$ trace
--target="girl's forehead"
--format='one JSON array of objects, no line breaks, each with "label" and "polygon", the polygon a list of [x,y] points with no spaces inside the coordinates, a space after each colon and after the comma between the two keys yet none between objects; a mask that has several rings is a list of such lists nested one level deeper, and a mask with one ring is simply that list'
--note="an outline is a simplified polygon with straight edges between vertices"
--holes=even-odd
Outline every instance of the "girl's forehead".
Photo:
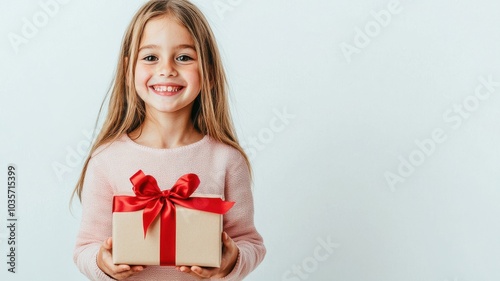
[{"label": "girl's forehead", "polygon": [[156,17],[151,19],[146,23],[141,39],[141,44],[151,41],[167,43],[165,42],[188,44],[194,44],[194,41],[189,31],[179,20],[172,16],[166,15],[167,16]]}]

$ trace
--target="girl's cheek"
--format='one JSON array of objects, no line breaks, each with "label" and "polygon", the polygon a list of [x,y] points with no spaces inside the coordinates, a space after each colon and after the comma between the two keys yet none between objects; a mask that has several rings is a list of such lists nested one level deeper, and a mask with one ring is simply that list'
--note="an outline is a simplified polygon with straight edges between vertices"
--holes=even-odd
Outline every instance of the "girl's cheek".
[{"label": "girl's cheek", "polygon": [[142,67],[138,67],[136,70],[135,76],[136,78],[136,82],[143,82],[147,81],[147,80],[150,75],[150,71],[146,68]]}]

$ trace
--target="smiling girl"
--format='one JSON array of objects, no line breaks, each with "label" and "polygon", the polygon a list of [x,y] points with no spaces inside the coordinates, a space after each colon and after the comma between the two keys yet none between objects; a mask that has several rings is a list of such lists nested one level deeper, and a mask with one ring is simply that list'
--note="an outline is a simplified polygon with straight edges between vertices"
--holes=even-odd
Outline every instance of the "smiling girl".
[{"label": "smiling girl", "polygon": [[[214,36],[202,13],[187,0],[154,0],[146,3],[135,15],[124,37],[105,122],[87,158],[75,190],[82,203],[82,219],[74,254],[74,260],[81,272],[92,280],[198,280],[202,278],[232,280],[241,280],[259,265],[266,254],[262,238],[256,230],[253,221],[253,203],[249,160],[237,140],[231,120],[228,107],[225,75]],[[197,191],[201,194],[216,194],[237,204],[223,216],[224,231],[221,238],[223,242],[222,261],[220,268],[206,268],[198,266],[181,266],[177,267],[112,264],[112,201],[114,195],[130,193],[131,187],[128,177],[140,169],[156,177],[159,182],[171,186],[177,178],[186,173],[196,173],[202,181]]]}]

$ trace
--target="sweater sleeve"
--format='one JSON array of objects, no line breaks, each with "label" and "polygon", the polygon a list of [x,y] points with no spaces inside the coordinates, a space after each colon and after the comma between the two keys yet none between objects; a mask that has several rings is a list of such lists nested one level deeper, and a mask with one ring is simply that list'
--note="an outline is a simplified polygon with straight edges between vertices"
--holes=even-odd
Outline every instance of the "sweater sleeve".
[{"label": "sweater sleeve", "polygon": [[101,245],[107,238],[111,236],[112,206],[113,191],[104,176],[105,172],[95,159],[91,157],[87,169],[81,197],[82,209],[82,215],[80,229],[76,241],[74,252],[74,262],[82,273],[91,280],[100,281],[115,281],[107,275],[97,266],[96,257]]},{"label": "sweater sleeve", "polygon": [[236,202],[233,208],[224,215],[224,230],[235,242],[239,249],[239,254],[238,259],[232,272],[222,279],[232,281],[241,280],[245,277],[259,265],[267,252],[263,243],[263,239],[254,226],[254,212],[253,197],[251,189],[251,180],[248,167],[243,157],[238,152],[238,159],[228,169],[226,175],[225,200]]}]

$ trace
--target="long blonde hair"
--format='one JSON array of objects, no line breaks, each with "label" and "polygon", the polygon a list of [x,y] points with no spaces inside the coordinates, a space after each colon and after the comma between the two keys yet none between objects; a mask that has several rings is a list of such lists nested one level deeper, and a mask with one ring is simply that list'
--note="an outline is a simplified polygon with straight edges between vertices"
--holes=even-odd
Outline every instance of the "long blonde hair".
[{"label": "long blonde hair", "polygon": [[226,77],[214,35],[205,17],[197,7],[187,0],[151,0],[142,6],[133,18],[124,36],[116,72],[116,76],[109,92],[111,93],[107,115],[101,130],[92,146],[83,166],[82,172],[73,192],[72,199],[76,193],[81,201],[81,195],[89,160],[99,146],[116,141],[123,133],[130,133],[141,126],[145,119],[145,104],[137,95],[134,84],[134,71],[137,60],[139,46],[146,23],[153,18],[168,15],[172,16],[187,28],[195,42],[196,51],[199,57],[199,67],[202,86],[200,93],[194,102],[191,117],[194,127],[203,134],[207,134],[214,139],[231,146],[238,150],[244,157],[250,171],[250,163],[248,157],[238,142],[229,111]]}]

